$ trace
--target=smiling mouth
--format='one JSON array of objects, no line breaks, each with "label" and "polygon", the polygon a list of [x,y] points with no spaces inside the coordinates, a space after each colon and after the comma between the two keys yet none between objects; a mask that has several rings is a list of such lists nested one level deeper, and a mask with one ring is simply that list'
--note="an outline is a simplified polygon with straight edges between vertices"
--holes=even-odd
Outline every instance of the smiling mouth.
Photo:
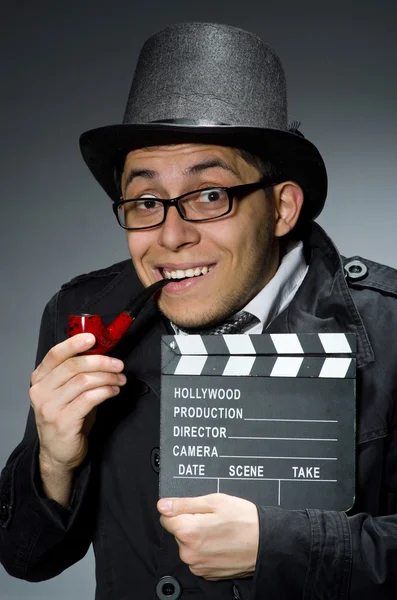
[{"label": "smiling mouth", "polygon": [[163,267],[160,271],[164,279],[174,280],[178,280],[203,276],[207,275],[211,271],[213,267],[211,266],[204,266],[200,267],[191,268],[183,270],[181,269],[171,270]]}]

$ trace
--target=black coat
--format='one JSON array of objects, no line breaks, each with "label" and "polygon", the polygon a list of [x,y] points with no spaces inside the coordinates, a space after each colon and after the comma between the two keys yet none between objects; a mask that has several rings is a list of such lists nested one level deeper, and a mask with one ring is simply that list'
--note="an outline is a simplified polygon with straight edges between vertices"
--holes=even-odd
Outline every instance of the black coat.
[{"label": "black coat", "polygon": [[[351,332],[357,334],[357,480],[355,505],[350,513],[315,510],[292,511],[259,506],[260,528],[260,546],[255,577],[244,580],[210,582],[194,576],[179,559],[177,545],[172,536],[161,528],[157,511],[158,483],[160,335],[170,331],[152,303],[143,311],[114,354],[124,358],[128,383],[119,396],[105,402],[99,409],[96,423],[90,435],[89,457],[77,471],[71,509],[67,510],[43,496],[37,470],[37,436],[32,412],[29,417],[24,439],[11,456],[0,479],[0,560],[11,575],[32,581],[47,580],[80,559],[93,541],[96,560],[97,600],[154,600],[157,580],[164,576],[175,577],[182,587],[182,598],[274,600],[309,599],[394,600],[397,596],[397,450],[396,417],[397,349],[394,338],[397,327],[397,273],[393,269],[362,259],[363,271],[356,280],[344,270],[342,261],[331,241],[315,224],[305,248],[311,263],[308,274],[291,304],[268,328],[267,332]],[[130,261],[71,280],[47,305],[43,317],[37,359],[38,363],[53,345],[65,338],[67,315],[73,312],[101,313],[107,323],[120,312],[140,287]]]}]

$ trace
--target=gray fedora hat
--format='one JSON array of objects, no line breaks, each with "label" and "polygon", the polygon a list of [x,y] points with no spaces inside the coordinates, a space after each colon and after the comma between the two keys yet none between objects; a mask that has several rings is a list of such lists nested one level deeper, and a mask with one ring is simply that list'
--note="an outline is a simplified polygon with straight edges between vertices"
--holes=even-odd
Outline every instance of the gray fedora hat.
[{"label": "gray fedora hat", "polygon": [[288,128],[286,81],[280,60],[273,50],[254,34],[228,25],[205,23],[178,23],[159,32],[148,39],[143,46],[139,56],[122,124],[111,125],[90,130],[81,135],[80,144],[83,157],[94,176],[113,201],[117,201],[121,198],[116,175],[129,151],[138,148],[177,143],[205,143],[242,148],[274,163],[279,172],[280,180],[292,179],[301,185],[306,193],[302,218],[313,219],[322,211],[327,191],[327,175],[323,160],[317,148],[295,127]]}]

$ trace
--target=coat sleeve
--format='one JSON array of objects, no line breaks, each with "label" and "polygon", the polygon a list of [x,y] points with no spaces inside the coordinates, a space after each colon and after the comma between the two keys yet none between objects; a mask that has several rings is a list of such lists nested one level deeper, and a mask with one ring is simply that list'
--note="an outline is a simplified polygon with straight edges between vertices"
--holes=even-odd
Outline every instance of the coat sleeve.
[{"label": "coat sleeve", "polygon": [[[313,510],[291,511],[269,507],[258,507],[260,527],[260,543],[256,570],[254,578],[254,600],[266,598],[299,598],[306,600],[325,598],[332,600],[394,600],[397,596],[397,514],[374,517],[363,512],[349,517],[344,512]],[[397,452],[397,437],[395,432],[388,453],[395,467]]]},{"label": "coat sleeve", "polygon": [[[38,465],[38,439],[33,410],[30,409],[23,440],[12,453],[1,473],[0,482],[0,561],[10,575],[31,581],[41,581],[55,576],[82,558],[86,553],[91,542],[93,526],[91,505],[92,489],[91,467],[88,460],[76,470],[71,505],[68,511],[53,500],[47,498],[42,491]],[[57,296],[54,296],[45,309],[41,324],[36,364],[40,363],[50,348],[55,344],[52,323],[56,313]]]}]

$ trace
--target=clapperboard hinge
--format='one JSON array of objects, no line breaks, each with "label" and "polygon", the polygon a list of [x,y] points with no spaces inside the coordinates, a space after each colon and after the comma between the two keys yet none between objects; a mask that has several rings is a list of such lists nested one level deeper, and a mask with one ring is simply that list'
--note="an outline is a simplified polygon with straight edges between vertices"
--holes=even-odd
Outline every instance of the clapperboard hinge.
[{"label": "clapperboard hinge", "polygon": [[163,374],[182,375],[198,375],[292,377],[355,378],[355,363],[356,339],[354,334],[328,333],[314,334],[278,334],[202,336],[198,335],[184,336],[164,336],[163,341]]}]

